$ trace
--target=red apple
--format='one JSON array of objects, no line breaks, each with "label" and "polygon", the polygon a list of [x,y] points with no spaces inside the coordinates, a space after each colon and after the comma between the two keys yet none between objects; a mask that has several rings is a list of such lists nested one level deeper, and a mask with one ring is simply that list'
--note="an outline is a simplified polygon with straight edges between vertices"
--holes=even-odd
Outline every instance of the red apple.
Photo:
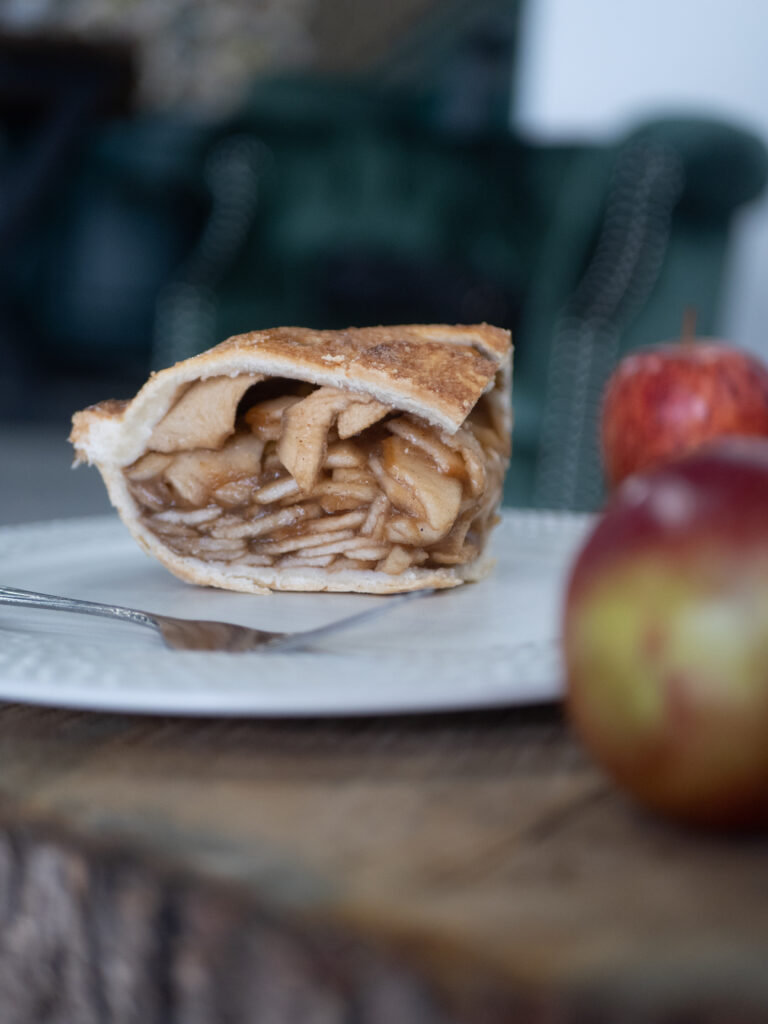
[{"label": "red apple", "polygon": [[715,438],[732,435],[768,437],[768,369],[757,359],[722,342],[690,340],[632,353],[622,360],[609,380],[604,395],[602,417],[602,449],[605,472],[610,485],[615,486],[627,476],[686,453]]},{"label": "red apple", "polygon": [[738,826],[768,824],[768,440],[727,439],[622,484],[577,558],[570,578],[565,605],[564,636],[568,710],[575,728],[598,760],[621,785],[649,806],[693,823]]}]

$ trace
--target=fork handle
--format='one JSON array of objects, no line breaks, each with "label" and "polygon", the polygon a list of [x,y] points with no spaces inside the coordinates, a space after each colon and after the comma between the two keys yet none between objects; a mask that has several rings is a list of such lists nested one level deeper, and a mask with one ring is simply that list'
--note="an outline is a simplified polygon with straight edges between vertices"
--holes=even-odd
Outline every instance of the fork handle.
[{"label": "fork handle", "polygon": [[33,592],[0,585],[0,604],[79,613],[125,620],[156,629],[159,625],[154,617],[142,611],[118,606]]}]

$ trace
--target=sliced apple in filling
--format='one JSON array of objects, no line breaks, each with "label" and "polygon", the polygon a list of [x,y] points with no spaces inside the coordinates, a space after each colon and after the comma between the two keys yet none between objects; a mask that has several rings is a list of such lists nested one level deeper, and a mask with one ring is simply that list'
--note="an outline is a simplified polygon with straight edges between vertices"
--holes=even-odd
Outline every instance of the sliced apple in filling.
[{"label": "sliced apple in filling", "polygon": [[[412,414],[403,413],[375,399],[327,386],[258,398],[258,377],[201,380],[187,390],[155,429],[150,444],[153,449],[123,471],[146,526],[176,552],[209,561],[238,562],[257,566],[373,569],[396,576],[415,566],[457,566],[478,556],[500,496],[507,439],[499,435],[499,421],[483,397],[462,428],[451,435]],[[210,396],[224,396],[230,411],[207,412]]]}]

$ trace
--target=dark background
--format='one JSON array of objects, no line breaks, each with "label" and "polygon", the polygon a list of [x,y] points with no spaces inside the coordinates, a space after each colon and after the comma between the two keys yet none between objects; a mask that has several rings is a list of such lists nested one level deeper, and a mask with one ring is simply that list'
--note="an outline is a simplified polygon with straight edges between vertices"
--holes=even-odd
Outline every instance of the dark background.
[{"label": "dark background", "polygon": [[591,509],[602,499],[594,427],[603,381],[623,351],[676,335],[686,306],[695,306],[703,334],[715,328],[734,214],[764,187],[767,160],[758,139],[721,119],[662,111],[609,141],[542,144],[515,135],[510,129],[523,8],[520,2],[393,0],[383,6],[325,0],[280,3],[74,0],[0,15],[0,437],[0,517],[24,518],[25,463],[42,458],[65,437],[73,410],[106,397],[130,397],[151,370],[203,350],[231,334],[284,323],[326,327],[406,322],[491,322],[512,329],[515,341],[515,456],[505,497],[512,503]]}]

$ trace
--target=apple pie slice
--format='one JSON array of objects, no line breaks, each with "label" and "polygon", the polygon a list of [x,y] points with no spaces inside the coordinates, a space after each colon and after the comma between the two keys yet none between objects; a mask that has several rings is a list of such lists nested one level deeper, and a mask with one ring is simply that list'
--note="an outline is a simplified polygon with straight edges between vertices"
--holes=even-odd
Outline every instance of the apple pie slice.
[{"label": "apple pie slice", "polygon": [[107,401],[74,414],[71,438],[79,460],[97,465],[120,516],[140,545],[179,577],[195,583],[258,593],[272,590],[394,592],[430,587],[449,587],[480,577],[488,569],[483,554],[499,505],[509,455],[511,351],[509,332],[489,326],[414,325],[326,331],[284,327],[235,337],[202,354],[153,375],[130,402]]}]

